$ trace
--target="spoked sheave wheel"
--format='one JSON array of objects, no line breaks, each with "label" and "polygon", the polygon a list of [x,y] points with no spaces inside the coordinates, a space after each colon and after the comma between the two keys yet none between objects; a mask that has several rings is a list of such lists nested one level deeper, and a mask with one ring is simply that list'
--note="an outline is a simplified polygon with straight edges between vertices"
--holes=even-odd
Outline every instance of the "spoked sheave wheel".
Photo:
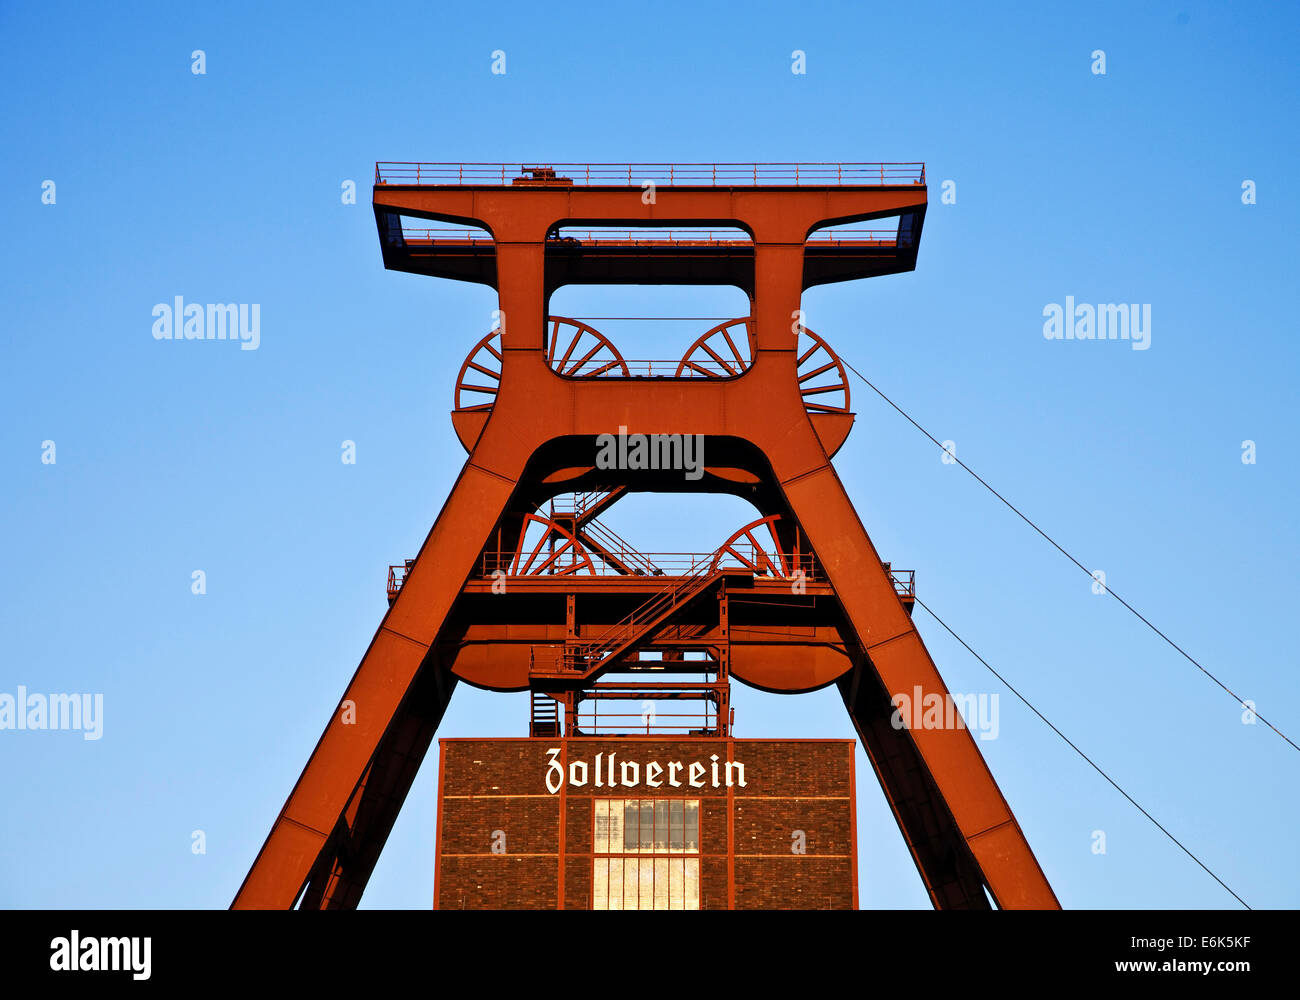
[{"label": "spoked sheave wheel", "polygon": [[529,513],[524,517],[517,546],[508,571],[509,576],[522,576],[595,574],[596,570],[591,558],[581,544],[569,531],[552,520]]},{"label": "spoked sheave wheel", "polygon": [[[805,327],[801,327],[797,344],[796,368],[800,392],[807,410],[814,412],[847,412],[849,408],[849,388],[846,370],[838,356],[821,337]],[[679,364],[675,377],[733,378],[742,374],[752,365],[754,346],[752,318],[747,317],[722,323],[708,331],[693,343]]]},{"label": "spoked sheave wheel", "polygon": [[[631,374],[625,361],[609,339],[584,323],[561,317],[550,317],[548,321],[547,362],[555,372],[570,377],[626,377]],[[494,404],[499,388],[503,358],[500,331],[498,327],[477,343],[466,359],[457,377],[454,404],[456,410],[490,410]]]},{"label": "spoked sheave wheel", "polygon": [[846,371],[840,359],[821,337],[806,328],[801,327],[796,365],[800,390],[806,409],[813,412],[849,412],[849,386]]},{"label": "spoked sheave wheel", "polygon": [[[738,530],[714,554],[710,568],[711,573],[725,566],[738,564],[757,575],[786,579],[793,578],[802,561],[799,542],[800,534],[796,530],[793,546],[783,546],[777,526],[781,520],[780,514],[758,519]],[[789,547],[794,551],[784,551]]]},{"label": "spoked sheave wheel", "polygon": [[679,364],[674,377],[693,377],[728,378],[740,375],[751,365],[753,356],[753,337],[751,320],[747,317],[722,323],[708,331],[693,343]]},{"label": "spoked sheave wheel", "polygon": [[494,403],[500,383],[502,359],[499,328],[494,330],[477,343],[466,359],[457,378],[454,402],[456,410],[489,410]]},{"label": "spoked sheave wheel", "polygon": [[605,336],[581,321],[551,315],[549,319],[549,332],[547,346],[547,360],[550,367],[559,374],[570,377],[628,377],[630,372],[626,363],[612,343]]}]

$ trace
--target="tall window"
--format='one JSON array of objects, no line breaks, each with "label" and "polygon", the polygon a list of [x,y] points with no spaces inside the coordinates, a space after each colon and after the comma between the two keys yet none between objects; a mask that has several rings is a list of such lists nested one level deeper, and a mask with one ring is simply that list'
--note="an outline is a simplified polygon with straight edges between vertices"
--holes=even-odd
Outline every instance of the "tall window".
[{"label": "tall window", "polygon": [[699,909],[699,799],[595,799],[593,909]]}]

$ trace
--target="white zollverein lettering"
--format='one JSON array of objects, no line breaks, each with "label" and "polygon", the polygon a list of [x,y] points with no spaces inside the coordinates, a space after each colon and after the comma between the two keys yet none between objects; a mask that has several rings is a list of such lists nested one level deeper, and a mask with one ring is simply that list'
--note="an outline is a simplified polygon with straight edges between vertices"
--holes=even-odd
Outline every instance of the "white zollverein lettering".
[{"label": "white zollverein lettering", "polygon": [[683,784],[675,776],[685,769],[690,787],[747,787],[745,763],[737,761],[720,762],[718,754],[711,754],[709,767],[697,760],[687,764],[680,761],[671,761],[664,765],[657,761],[646,762],[643,767],[639,761],[616,761],[616,753],[597,753],[593,766],[584,760],[569,761],[567,767],[560,761],[561,748],[550,748],[545,751],[549,758],[544,782],[549,793],[556,794],[566,784],[576,787],[586,786],[594,773],[594,787],[641,787],[643,773],[645,786],[653,788],[663,787],[662,774],[668,774],[668,785],[679,787]]}]

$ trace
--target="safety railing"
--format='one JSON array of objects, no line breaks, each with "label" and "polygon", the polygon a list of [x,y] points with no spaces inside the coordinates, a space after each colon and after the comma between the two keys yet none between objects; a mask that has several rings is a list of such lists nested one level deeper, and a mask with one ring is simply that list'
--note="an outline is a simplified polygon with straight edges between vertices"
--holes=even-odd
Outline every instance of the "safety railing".
[{"label": "safety railing", "polygon": [[[786,554],[762,552],[757,546],[733,543],[720,557],[717,553],[644,553],[638,551],[601,524],[597,529],[606,536],[597,535],[597,540],[622,562],[634,570],[631,574],[624,573],[599,558],[591,559],[598,575],[604,577],[635,576],[694,577],[707,572],[717,557],[719,568],[745,568],[766,564],[784,568],[782,579],[796,579],[800,570],[805,580],[813,581],[819,578],[820,572],[816,559],[811,553]],[[514,553],[486,552],[480,558],[479,575],[489,577],[498,570],[508,572],[514,557]],[[389,566],[387,592],[390,603],[396,599],[415,561],[407,559],[404,564]],[[915,598],[915,570],[895,570],[887,566],[895,591],[900,597]],[[559,571],[573,568],[571,563],[566,563],[551,575],[565,575]],[[583,528],[590,532],[593,521]]]},{"label": "safety railing", "polygon": [[[637,552],[629,547],[611,552],[627,565],[634,560],[639,564],[650,563],[656,570],[647,573],[635,568],[631,574],[623,573],[600,558],[594,549],[589,552],[596,576],[604,577],[653,576],[658,577],[691,577],[708,571],[717,557],[719,568],[748,569],[755,565],[770,565],[789,568],[789,572],[780,579],[795,579],[797,570],[803,570],[803,579],[814,581],[820,578],[819,564],[811,553],[783,554],[764,552],[748,543],[734,543],[720,556],[716,553],[683,553]],[[509,575],[515,553],[490,551],[482,554],[479,561],[479,576],[489,577],[499,570]],[[574,562],[567,559],[561,565],[558,561],[547,568],[552,572],[522,575],[520,579],[560,576],[572,577]],[[583,531],[590,529],[590,521]]]},{"label": "safety railing", "polygon": [[682,229],[617,229],[605,228],[581,230],[564,228],[549,238],[548,243],[570,243],[629,246],[709,246],[714,245],[747,246],[752,245],[752,240],[747,233],[733,229],[720,230]]},{"label": "safety railing", "polygon": [[402,236],[405,242],[417,244],[430,243],[445,243],[494,245],[494,239],[488,231],[481,229],[449,228],[434,227],[428,228],[402,228]]},{"label": "safety railing", "polygon": [[396,599],[413,565],[415,560],[406,560],[400,565],[390,565],[388,571],[387,594],[390,605]]},{"label": "safety railing", "polygon": [[588,511],[596,507],[609,495],[609,491],[587,491],[576,494],[572,494],[554,498],[551,502],[552,517],[556,514],[565,514],[580,520],[586,516]]},{"label": "safety railing", "polygon": [[704,702],[713,710],[692,712],[622,712],[600,711],[597,706],[598,702],[594,699],[583,703],[576,716],[575,729],[584,736],[642,734],[649,735],[714,735],[720,730],[719,714],[710,702]]},{"label": "safety railing", "polygon": [[558,163],[446,163],[403,161],[381,161],[376,163],[375,184],[449,186],[613,186],[642,187],[647,181],[662,186],[722,187],[739,186],[872,186],[925,185],[925,164],[921,162],[831,163]]},{"label": "safety railing", "polygon": [[[609,362],[604,360],[592,360],[566,369],[565,375],[572,378],[595,377],[624,379],[631,378],[704,378],[735,377],[734,365],[729,368],[726,364],[709,359],[692,359],[691,365],[684,366],[681,359],[622,359],[622,365],[609,368]],[[626,366],[626,375],[622,366]]]},{"label": "safety railing", "polygon": [[818,246],[824,244],[860,246],[860,245],[896,246],[898,242],[898,229],[894,228],[885,230],[863,229],[827,229],[815,231],[808,236],[806,244]]},{"label": "safety railing", "polygon": [[[685,230],[614,230],[594,229],[577,231],[561,230],[559,237],[552,237],[546,242],[558,246],[646,247],[735,246],[752,246],[752,239],[733,230],[717,231]],[[402,229],[402,238],[409,244],[489,246],[494,243],[492,235],[483,229],[428,227]],[[826,229],[816,231],[809,235],[807,243],[814,246],[896,246],[898,241],[897,228],[880,230],[868,229]]]}]

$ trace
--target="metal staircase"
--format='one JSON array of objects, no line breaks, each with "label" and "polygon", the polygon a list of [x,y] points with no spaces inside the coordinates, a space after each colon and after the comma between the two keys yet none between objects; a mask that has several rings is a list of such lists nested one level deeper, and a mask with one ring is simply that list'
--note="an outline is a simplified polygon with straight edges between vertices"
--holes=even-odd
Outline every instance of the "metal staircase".
[{"label": "metal staircase", "polygon": [[560,726],[558,704],[551,696],[537,690],[531,690],[530,737],[560,737]]},{"label": "metal staircase", "polygon": [[554,676],[558,678],[585,679],[602,672],[641,645],[652,640],[659,630],[666,626],[674,616],[725,576],[726,570],[703,571],[684,577],[646,602],[593,641],[567,643],[558,664],[559,670]]}]

